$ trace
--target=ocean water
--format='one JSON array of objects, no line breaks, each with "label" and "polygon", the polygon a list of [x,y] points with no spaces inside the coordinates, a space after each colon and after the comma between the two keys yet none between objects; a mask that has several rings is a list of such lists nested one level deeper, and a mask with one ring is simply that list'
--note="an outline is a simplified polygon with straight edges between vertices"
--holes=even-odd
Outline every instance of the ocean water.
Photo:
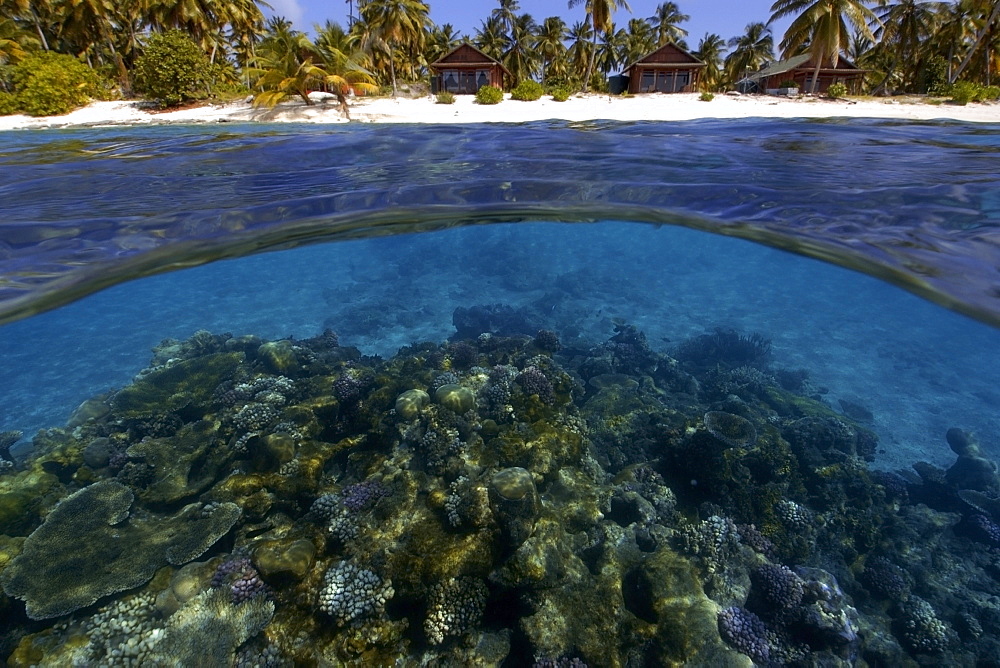
[{"label": "ocean water", "polygon": [[[195,555],[203,573],[168,560],[155,563],[216,592],[242,555],[264,574],[275,615],[259,611],[218,655],[248,665],[376,660],[511,665],[632,664],[734,665],[748,656],[760,664],[829,659],[844,665],[909,657],[961,665],[994,656],[995,612],[973,590],[998,588],[982,560],[1000,545],[1000,534],[961,528],[989,512],[952,499],[965,489],[996,498],[1000,477],[949,475],[950,493],[932,487],[956,462],[955,427],[973,436],[978,471],[1000,456],[1000,316],[997,236],[999,127],[945,123],[747,120],[742,122],[537,124],[491,127],[169,127],[10,133],[0,141],[0,374],[5,388],[0,430],[22,430],[3,494],[29,489],[16,472],[43,471],[58,478],[21,517],[4,516],[3,568],[61,498],[115,479],[136,495],[132,524],[144,513],[165,517],[191,502],[237,503],[243,514],[228,538]],[[213,439],[224,450],[207,483],[164,499],[148,479],[123,477],[121,465],[79,459],[96,438],[120,448],[155,441],[167,450],[183,428],[155,431],[152,417],[194,423],[193,411],[166,397],[140,430],[115,392],[199,355],[176,344],[204,331],[260,339],[205,351],[244,350],[247,368],[218,385],[288,375],[298,386],[297,403],[323,416],[307,378],[374,378],[361,405],[372,414],[352,426],[338,390],[339,417],[310,436],[296,435],[292,463],[304,468],[311,442],[368,439],[348,458],[327,453],[322,476],[303,488],[266,483],[271,512],[231,491],[233,476],[296,475],[254,456],[254,444],[280,420],[233,431],[239,407],[211,403],[197,417],[223,425]],[[170,605],[147,611],[142,596],[161,596],[170,574],[163,570],[74,605],[43,604],[36,585],[6,575],[2,648],[13,664],[43,654],[54,666],[69,659],[51,647],[67,630],[47,628],[62,619],[92,639],[72,660],[100,663],[120,641],[106,619],[139,618],[146,658],[180,652],[168,639],[158,650],[150,629],[201,639],[196,630],[172,626]],[[695,479],[676,454],[715,446],[723,459],[743,450],[705,444],[712,412],[749,418],[759,443],[799,446],[793,425],[810,415],[878,438],[871,450],[811,463],[797,450],[803,483],[745,465],[759,496],[781,489],[769,511],[740,512],[733,487]],[[434,495],[464,504],[504,466],[528,468],[543,507],[530,538],[514,545],[507,511],[488,503],[492,520],[439,521],[448,537],[493,543],[489,555],[406,580],[390,554],[409,544],[386,527],[434,512]],[[520,380],[541,368],[552,387],[577,383],[562,409],[591,450],[553,465],[532,456],[484,454],[507,417],[487,411],[484,390],[500,383],[486,371],[507,365]],[[846,590],[826,602],[849,618],[837,641],[765,608],[760,562],[796,568],[806,607],[818,587]],[[716,607],[688,624],[695,640],[668,639],[670,597],[645,581],[667,555],[682,555],[701,576],[700,596]],[[473,388],[479,412],[469,426],[445,420],[437,404],[408,428],[379,393],[442,384]],[[605,434],[624,399],[592,402],[624,375],[655,386],[657,426]],[[614,631],[554,618],[589,600],[556,596],[581,583],[608,598],[598,563],[619,564]],[[388,490],[348,539],[305,512],[320,498],[346,499],[364,483]],[[839,505],[810,478],[825,465],[830,477],[901,471],[911,500],[848,491]],[[748,533],[726,558],[692,548],[720,517],[755,526],[778,547],[750,558]],[[691,343],[729,334],[744,343],[766,341],[770,354],[733,370],[717,360],[697,371]],[[358,568],[396,588],[355,618],[324,598],[339,581],[359,579]],[[570,475],[589,475],[600,514],[563,521],[564,538],[542,537],[544,519],[563,518]],[[862,509],[875,527],[936,527],[945,534],[907,565],[913,539],[900,528],[891,542],[847,537]],[[782,638],[763,650],[715,620],[719,610],[750,610]],[[308,568],[293,576],[263,566],[263,539],[284,545],[310,540]],[[789,503],[816,521],[827,542],[805,551],[772,514]],[[946,580],[918,586],[929,562],[944,557],[975,564],[985,581]],[[905,572],[910,599],[873,587],[876,557]],[[326,360],[314,338],[334,331],[339,350],[358,349],[321,373],[301,360]],[[270,366],[258,344],[286,340],[300,348],[292,370]],[[447,423],[460,444],[444,465],[421,451]],[[665,481],[656,496],[621,482],[629,467],[646,467]],[[598,358],[628,345],[657,362],[596,368]],[[463,308],[493,315],[493,330],[456,332]],[[539,329],[555,332],[561,347],[538,358],[529,341]],[[588,566],[579,573],[553,556],[570,543]],[[766,387],[809,398],[811,408],[791,409]],[[603,654],[580,637],[610,633],[615,652]],[[77,408],[95,397],[112,409],[88,420]],[[476,348],[477,364],[456,362],[459,338]],[[664,372],[672,362],[699,386],[694,391]],[[595,556],[595,546],[617,542],[635,549]],[[166,464],[129,453],[128,459],[163,473]],[[549,556],[538,576],[527,546]],[[724,371],[732,389],[711,394]],[[173,338],[172,357],[152,350]],[[438,618],[471,620],[443,630]]]}]

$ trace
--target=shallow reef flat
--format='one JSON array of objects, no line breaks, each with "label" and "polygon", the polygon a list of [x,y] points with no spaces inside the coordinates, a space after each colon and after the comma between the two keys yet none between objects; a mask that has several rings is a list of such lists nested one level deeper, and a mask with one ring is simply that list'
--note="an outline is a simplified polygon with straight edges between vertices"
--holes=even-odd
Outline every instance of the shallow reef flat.
[{"label": "shallow reef flat", "polygon": [[10,456],[19,433],[0,435],[0,654],[13,666],[165,665],[304,666],[350,665],[603,666],[841,666],[994,665],[1000,663],[1000,508],[997,466],[981,454],[974,436],[956,428],[941,436],[958,458],[948,469],[917,463],[909,473],[871,471],[878,438],[863,423],[822,403],[804,372],[773,367],[767,338],[723,329],[686,340],[671,356],[651,350],[642,331],[621,321],[605,343],[591,348],[565,348],[552,330],[517,331],[503,310],[486,306],[448,342],[413,344],[387,359],[364,356],[328,330],[315,338],[274,340],[205,332],[157,346],[151,364],[128,386],[84,403],[64,428],[41,430],[26,458]]}]

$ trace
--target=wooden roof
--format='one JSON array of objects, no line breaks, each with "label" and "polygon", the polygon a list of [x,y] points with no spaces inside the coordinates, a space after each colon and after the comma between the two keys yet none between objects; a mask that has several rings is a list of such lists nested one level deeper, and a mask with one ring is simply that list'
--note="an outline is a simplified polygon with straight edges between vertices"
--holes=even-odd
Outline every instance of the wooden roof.
[{"label": "wooden roof", "polygon": [[685,50],[673,43],[668,43],[653,51],[629,66],[624,71],[628,71],[641,64],[644,68],[669,69],[679,69],[704,67],[705,63],[701,61]]},{"label": "wooden roof", "polygon": [[506,74],[510,74],[502,63],[490,57],[468,42],[459,45],[433,63],[428,67],[439,69],[447,67],[469,68],[476,67],[488,67],[499,66]]}]

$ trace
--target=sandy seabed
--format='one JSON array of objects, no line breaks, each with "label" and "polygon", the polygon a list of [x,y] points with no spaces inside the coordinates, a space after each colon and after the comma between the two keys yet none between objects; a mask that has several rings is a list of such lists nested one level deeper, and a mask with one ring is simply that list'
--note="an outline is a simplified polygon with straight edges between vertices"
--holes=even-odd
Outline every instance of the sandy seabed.
[{"label": "sandy seabed", "polygon": [[[963,106],[946,103],[934,104],[921,102],[912,98],[896,99],[833,100],[819,97],[780,98],[771,96],[722,94],[709,101],[702,101],[697,94],[653,94],[623,97],[589,94],[575,96],[564,102],[557,102],[548,97],[532,102],[513,101],[507,97],[503,103],[490,106],[476,104],[472,96],[458,96],[453,105],[438,104],[431,96],[416,99],[394,98],[357,98],[350,101],[350,121],[366,123],[512,123],[553,120],[679,121],[701,119],[773,118],[875,118],[913,120],[950,120],[987,123],[1000,122],[1000,103],[976,103]],[[66,115],[36,118],[20,115],[0,117],[0,130],[56,128],[88,126],[219,123],[226,122],[275,122],[348,123],[332,95],[315,93],[316,103],[289,102],[272,109],[255,109],[246,101],[154,113],[143,103],[131,101],[96,102]]]}]

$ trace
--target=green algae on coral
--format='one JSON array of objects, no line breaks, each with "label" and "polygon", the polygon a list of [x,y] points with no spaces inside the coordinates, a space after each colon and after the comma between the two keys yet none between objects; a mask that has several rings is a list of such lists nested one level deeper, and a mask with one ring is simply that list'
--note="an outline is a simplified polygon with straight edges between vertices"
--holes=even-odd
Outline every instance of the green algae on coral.
[{"label": "green algae on coral", "polygon": [[25,601],[28,616],[33,619],[44,619],[63,615],[91,604],[104,596],[138,586],[148,581],[158,568],[168,563],[182,564],[199,556],[231,528],[239,516],[239,508],[232,504],[223,504],[210,509],[192,505],[170,518],[130,515],[134,494],[125,486],[113,481],[105,480],[86,487],[65,498],[26,540],[22,552],[0,573],[0,583],[7,594]]},{"label": "green algae on coral", "polygon": [[113,399],[114,408],[126,417],[140,417],[182,409],[192,404],[203,406],[208,403],[219,384],[233,373],[244,359],[243,352],[216,353],[179,361],[162,368],[152,370],[134,383],[118,392]]}]

